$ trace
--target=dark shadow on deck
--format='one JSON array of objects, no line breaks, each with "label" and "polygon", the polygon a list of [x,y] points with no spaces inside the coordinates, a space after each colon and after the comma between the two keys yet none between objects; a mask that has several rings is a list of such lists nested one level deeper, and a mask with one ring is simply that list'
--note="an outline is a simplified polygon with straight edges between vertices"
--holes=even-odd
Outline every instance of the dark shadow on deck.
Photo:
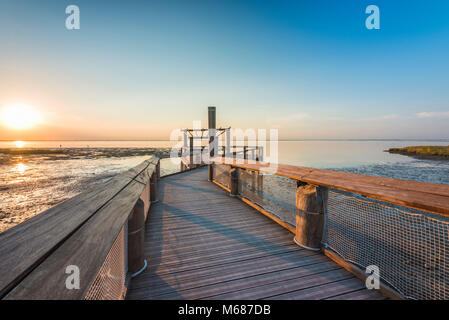
[{"label": "dark shadow on deck", "polygon": [[146,271],[132,280],[127,299],[328,299],[382,299],[379,293],[364,289],[364,283],[321,254],[301,249],[293,243],[293,234],[239,200],[230,197],[216,185],[207,181],[207,169],[203,168],[161,179],[158,192],[159,202],[152,206],[147,222],[145,244],[145,252],[149,265]]}]

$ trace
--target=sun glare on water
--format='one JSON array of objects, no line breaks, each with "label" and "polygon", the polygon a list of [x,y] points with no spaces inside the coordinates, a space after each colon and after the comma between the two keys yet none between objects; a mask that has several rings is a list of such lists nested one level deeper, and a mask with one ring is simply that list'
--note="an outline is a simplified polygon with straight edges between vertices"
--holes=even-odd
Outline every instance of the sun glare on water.
[{"label": "sun glare on water", "polygon": [[1,114],[1,119],[4,125],[11,128],[16,129],[25,129],[30,128],[39,123],[40,117],[37,111],[32,107],[27,105],[21,104],[13,104],[15,105],[10,105],[3,108]]},{"label": "sun glare on water", "polygon": [[22,163],[17,163],[15,167],[14,166],[13,170],[21,174],[25,173],[25,172],[28,168],[29,167]]},{"label": "sun glare on water", "polygon": [[25,144],[25,142],[23,141],[15,141],[14,143],[17,148],[23,148]]}]

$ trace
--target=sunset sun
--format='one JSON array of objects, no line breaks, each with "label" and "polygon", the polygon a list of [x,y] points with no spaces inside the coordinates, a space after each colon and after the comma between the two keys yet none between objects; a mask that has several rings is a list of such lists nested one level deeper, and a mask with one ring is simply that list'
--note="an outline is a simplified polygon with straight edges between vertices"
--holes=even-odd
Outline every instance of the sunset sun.
[{"label": "sunset sun", "polygon": [[1,112],[1,120],[4,125],[11,128],[16,129],[26,129],[30,128],[39,123],[40,119],[39,112],[38,114],[37,110],[30,106],[22,104],[15,104],[13,105],[9,105],[3,108]]}]

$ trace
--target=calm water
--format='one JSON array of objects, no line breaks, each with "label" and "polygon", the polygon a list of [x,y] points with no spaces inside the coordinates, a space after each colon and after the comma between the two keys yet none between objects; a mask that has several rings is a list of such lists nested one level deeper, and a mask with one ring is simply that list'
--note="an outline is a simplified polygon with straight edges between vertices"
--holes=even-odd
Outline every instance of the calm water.
[{"label": "calm water", "polygon": [[[154,153],[162,157],[168,156],[170,148],[176,143],[167,141],[46,141],[17,143],[13,142],[0,142],[0,232],[5,230],[44,210],[85,190],[92,189],[101,184],[114,175],[138,164]],[[411,145],[448,145],[449,141],[280,141],[278,147],[278,162],[288,164],[339,170],[357,173],[436,183],[449,184],[449,161],[439,160],[422,160],[384,152],[387,148]],[[161,175],[179,171],[179,160],[163,159],[161,163]],[[21,154],[16,154],[17,149],[27,150]]]}]

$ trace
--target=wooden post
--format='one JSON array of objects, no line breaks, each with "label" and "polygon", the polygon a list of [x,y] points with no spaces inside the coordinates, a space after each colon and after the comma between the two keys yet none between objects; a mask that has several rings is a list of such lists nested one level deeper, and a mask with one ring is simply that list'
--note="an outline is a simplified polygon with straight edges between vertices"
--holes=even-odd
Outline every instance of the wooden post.
[{"label": "wooden post", "polygon": [[257,185],[257,180],[258,172],[256,171],[248,171],[249,174],[250,172],[251,178],[251,187],[253,191],[257,193],[258,188]]},{"label": "wooden post", "polygon": [[231,196],[235,196],[238,195],[238,168],[232,167],[231,166],[230,173],[230,194]]},{"label": "wooden post", "polygon": [[194,140],[193,137],[194,136],[190,137],[190,147],[189,162],[188,166],[190,170],[191,169],[193,168],[194,156],[194,148],[193,144]]},{"label": "wooden post", "polygon": [[156,169],[153,173],[150,179],[150,199],[152,203],[158,201],[157,198],[157,181],[158,179],[157,166]]},{"label": "wooden post", "polygon": [[147,263],[144,257],[144,229],[145,225],[144,202],[139,198],[128,221],[128,270],[131,274],[131,276],[135,276],[145,270]]},{"label": "wooden post", "polygon": [[258,146],[258,156],[257,161],[263,162],[263,148],[262,146]]},{"label": "wooden post", "polygon": [[327,188],[310,185],[298,181],[298,185],[296,193],[296,234],[294,241],[299,245],[304,248],[312,250],[319,251],[321,246],[321,242],[324,228],[324,211],[328,196]]},{"label": "wooden post", "polygon": [[246,161],[247,157],[248,159],[247,154],[247,146],[243,146],[243,157]]},{"label": "wooden post", "polygon": [[226,131],[226,149],[225,156],[226,158],[231,157],[231,133],[229,128],[227,128]]},{"label": "wooden post", "polygon": [[188,148],[187,147],[188,144],[187,139],[187,131],[183,131],[183,151],[186,152]]},{"label": "wooden post", "polygon": [[257,190],[260,196],[261,194],[262,196],[263,190],[263,174],[259,172],[257,172]]},{"label": "wooden post", "polygon": [[216,107],[212,106],[208,106],[208,118],[209,140],[209,153],[210,159],[209,157],[208,175],[208,179],[209,181],[213,181],[213,159],[215,156],[216,143],[215,139],[216,133]]}]

